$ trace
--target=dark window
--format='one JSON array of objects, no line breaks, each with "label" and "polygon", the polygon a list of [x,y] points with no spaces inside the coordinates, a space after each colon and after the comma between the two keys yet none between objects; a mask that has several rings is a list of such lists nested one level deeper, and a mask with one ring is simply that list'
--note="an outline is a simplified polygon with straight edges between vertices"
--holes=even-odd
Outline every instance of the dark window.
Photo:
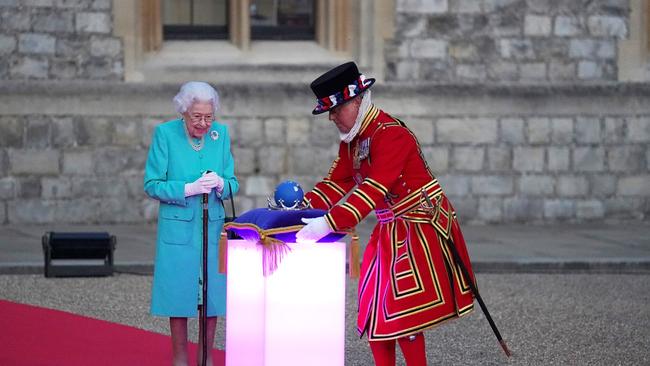
[{"label": "dark window", "polygon": [[251,39],[256,40],[311,40],[315,39],[314,15],[315,15],[315,0],[251,0],[250,10],[251,28]]},{"label": "dark window", "polygon": [[163,0],[163,37],[165,40],[192,39],[224,39],[228,38],[228,15],[227,0]]}]

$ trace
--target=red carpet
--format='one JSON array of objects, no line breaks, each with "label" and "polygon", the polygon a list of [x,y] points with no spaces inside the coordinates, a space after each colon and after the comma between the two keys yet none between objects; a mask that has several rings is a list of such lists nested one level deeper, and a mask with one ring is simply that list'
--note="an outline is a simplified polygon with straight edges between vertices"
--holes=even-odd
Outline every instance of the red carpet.
[{"label": "red carpet", "polygon": [[[0,300],[0,366],[60,366],[101,365],[122,366],[171,365],[171,337],[132,327],[55,310]],[[218,350],[212,350],[216,365],[225,365],[225,352]],[[190,365],[196,365],[196,344],[189,344]]]}]

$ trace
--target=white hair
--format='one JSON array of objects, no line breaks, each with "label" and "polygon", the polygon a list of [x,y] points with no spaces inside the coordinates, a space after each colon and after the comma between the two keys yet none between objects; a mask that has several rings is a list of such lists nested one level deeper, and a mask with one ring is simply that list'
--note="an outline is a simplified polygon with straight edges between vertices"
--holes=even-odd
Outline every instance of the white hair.
[{"label": "white hair", "polygon": [[216,113],[219,108],[219,96],[217,91],[209,83],[198,81],[191,81],[183,84],[180,89],[179,93],[173,98],[173,101],[176,111],[181,114],[185,113],[195,102],[208,102],[212,103],[213,109],[213,113]]}]

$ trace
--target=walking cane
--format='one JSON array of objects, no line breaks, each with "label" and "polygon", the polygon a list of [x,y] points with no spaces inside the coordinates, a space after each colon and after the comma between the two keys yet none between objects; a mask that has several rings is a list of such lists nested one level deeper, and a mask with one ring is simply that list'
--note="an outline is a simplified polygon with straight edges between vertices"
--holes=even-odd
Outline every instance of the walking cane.
[{"label": "walking cane", "polygon": [[463,276],[466,280],[471,290],[474,294],[496,337],[507,357],[509,357],[512,355],[495,324],[473,281],[472,281],[468,271],[458,252],[452,239],[450,236],[448,240],[449,244],[449,248],[450,248],[455,261],[459,266],[461,270]]},{"label": "walking cane", "polygon": [[[508,348],[500,333],[479,293],[477,288],[469,275],[469,272],[461,258],[453,241],[449,235],[448,241],[449,245],[448,245],[456,262],[460,268],[462,274],[476,298],[494,333],[499,343],[507,357],[511,357],[512,353]],[[436,207],[423,189],[422,192],[423,196],[430,208]]]},{"label": "walking cane", "polygon": [[202,357],[201,366],[207,366],[207,308],[208,304],[207,297],[207,289],[208,279],[207,272],[208,236],[208,194],[202,194],[202,204],[203,212],[202,216],[203,230],[202,259],[202,272],[203,276],[202,287],[202,304],[200,314],[200,330],[202,346]]}]

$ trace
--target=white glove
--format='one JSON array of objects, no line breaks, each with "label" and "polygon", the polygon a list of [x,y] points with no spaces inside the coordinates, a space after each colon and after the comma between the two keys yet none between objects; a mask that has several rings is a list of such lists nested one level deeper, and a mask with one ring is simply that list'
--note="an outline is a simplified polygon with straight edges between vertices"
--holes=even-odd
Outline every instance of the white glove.
[{"label": "white glove", "polygon": [[195,181],[191,183],[186,183],[184,189],[185,197],[201,194],[209,193],[214,187],[218,191],[222,191],[224,183],[222,178],[215,173],[211,172],[203,175]]},{"label": "white glove", "polygon": [[224,188],[224,182],[223,178],[219,176],[215,173],[212,172],[205,175],[206,176],[213,176],[214,182],[216,183],[214,187],[213,187],[217,192],[218,193],[222,193]]},{"label": "white glove", "polygon": [[302,222],[306,224],[301,230],[296,233],[296,242],[315,242],[324,237],[333,231],[327,222],[324,216],[313,218],[302,218]]}]

